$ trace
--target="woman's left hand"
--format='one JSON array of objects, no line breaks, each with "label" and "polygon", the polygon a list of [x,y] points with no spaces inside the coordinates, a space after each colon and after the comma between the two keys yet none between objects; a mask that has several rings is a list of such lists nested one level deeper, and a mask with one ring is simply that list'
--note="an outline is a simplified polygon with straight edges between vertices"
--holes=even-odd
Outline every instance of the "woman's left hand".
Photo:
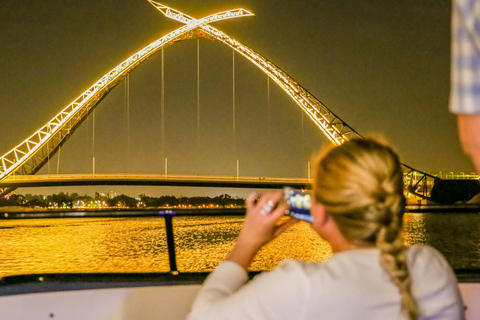
[{"label": "woman's left hand", "polygon": [[294,219],[290,219],[282,223],[277,225],[277,221],[281,218],[289,207],[286,203],[280,201],[283,196],[283,191],[273,192],[260,196],[256,193],[250,194],[246,201],[247,212],[243,226],[234,248],[231,253],[228,259],[236,262],[246,269],[247,269],[259,249],[266,244],[279,235],[288,228],[300,220]]}]

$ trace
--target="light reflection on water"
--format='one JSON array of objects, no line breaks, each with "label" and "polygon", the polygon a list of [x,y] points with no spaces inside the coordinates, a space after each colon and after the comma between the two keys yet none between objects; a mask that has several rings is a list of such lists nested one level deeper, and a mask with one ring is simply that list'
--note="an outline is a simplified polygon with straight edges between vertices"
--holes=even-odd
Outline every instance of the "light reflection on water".
[{"label": "light reflection on water", "polygon": [[165,223],[163,219],[121,218],[74,218],[72,219],[44,219],[4,221],[0,222],[0,275],[65,272],[115,272],[168,271],[168,255],[166,249]]},{"label": "light reflection on water", "polygon": [[[232,248],[241,228],[243,217],[213,218],[182,218],[174,220],[174,226],[177,248],[178,271],[210,271],[220,262],[224,260]],[[295,225],[263,248],[256,256],[251,266],[251,270],[259,271],[273,268],[286,258],[301,259],[308,261],[325,261],[331,254],[331,249],[328,243],[319,237],[307,224],[302,222]]]},{"label": "light reflection on water", "polygon": [[[0,220],[0,276],[39,273],[88,272],[168,272],[169,268],[164,219],[147,217],[145,218],[79,218],[57,219],[13,220]],[[406,245],[432,245],[441,251],[454,268],[480,268],[480,216],[476,214],[448,214],[410,213],[405,215],[404,237]],[[173,219],[175,235],[178,270],[185,272],[210,271],[223,260],[231,249],[242,225],[243,217],[178,217]],[[285,258],[300,259],[310,261],[325,261],[331,254],[331,247],[311,230],[307,223],[299,223],[261,250],[252,264],[251,270],[264,270],[273,268]]]},{"label": "light reflection on water", "polygon": [[453,268],[480,269],[480,215],[475,213],[464,214],[458,213],[445,213],[439,214],[426,213],[422,214],[410,214],[406,215],[405,220],[404,236],[407,244],[431,245],[441,251]]}]

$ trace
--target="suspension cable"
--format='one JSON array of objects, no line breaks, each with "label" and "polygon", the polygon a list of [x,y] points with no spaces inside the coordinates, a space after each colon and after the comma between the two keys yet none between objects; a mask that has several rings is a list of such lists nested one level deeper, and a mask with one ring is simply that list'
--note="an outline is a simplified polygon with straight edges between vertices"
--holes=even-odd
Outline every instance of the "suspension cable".
[{"label": "suspension cable", "polygon": [[49,140],[47,143],[47,161],[48,171],[48,175],[50,175],[50,153]]},{"label": "suspension cable", "polygon": [[161,51],[161,157],[165,159],[164,167],[165,172],[163,173],[167,174],[166,169],[166,163],[165,142],[165,98],[164,77],[164,48],[162,48]]},{"label": "suspension cable", "polygon": [[200,58],[199,53],[200,55],[199,42],[199,38],[197,38],[197,159],[199,162],[200,156],[201,147],[200,140]]},{"label": "suspension cable", "polygon": [[61,147],[59,146],[58,150],[57,163],[57,175],[59,174],[60,160],[61,151]]},{"label": "suspension cable", "polygon": [[[267,143],[268,149],[266,150],[271,151],[270,145],[271,141],[271,119],[270,114],[271,116],[270,93],[270,78],[267,74]],[[271,154],[269,151],[269,157]]]},{"label": "suspension cable", "polygon": [[[305,149],[305,137],[304,122],[305,114],[303,110],[299,110],[301,111],[301,127],[302,145],[302,162],[305,157],[306,154]],[[307,177],[309,178],[310,175],[309,170],[309,163],[308,161],[307,168]]]},{"label": "suspension cable", "polygon": [[92,121],[93,122],[92,129],[92,166],[93,164],[92,168],[93,178],[95,175],[95,114],[96,110],[94,108],[93,112],[93,116]]},{"label": "suspension cable", "polygon": [[126,143],[127,155],[131,154],[130,153],[130,106],[129,77],[129,73],[127,73],[125,77],[125,94],[126,124]]},{"label": "suspension cable", "polygon": [[232,128],[233,126],[233,149],[234,157],[236,158],[236,116],[235,95],[235,51],[236,50],[232,49],[232,94],[233,98],[232,99],[233,115],[232,124],[233,122]]}]

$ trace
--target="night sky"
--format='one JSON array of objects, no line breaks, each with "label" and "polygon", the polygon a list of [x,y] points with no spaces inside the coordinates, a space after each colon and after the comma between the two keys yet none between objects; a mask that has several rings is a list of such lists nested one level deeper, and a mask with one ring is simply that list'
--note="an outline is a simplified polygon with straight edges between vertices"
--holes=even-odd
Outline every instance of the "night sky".
[{"label": "night sky", "polygon": [[[352,127],[363,135],[381,134],[391,142],[400,154],[403,162],[420,170],[470,173],[474,168],[459,147],[455,116],[448,112],[450,68],[450,26],[451,2],[444,0],[381,0],[291,1],[167,0],[162,3],[197,18],[228,9],[243,7],[256,15],[211,24],[257,51],[285,71]],[[92,156],[96,158],[96,173],[164,173],[164,157],[168,158],[168,173],[234,175],[238,158],[241,176],[307,177],[307,163],[315,151],[329,142],[286,94],[271,81],[267,90],[267,76],[239,54],[235,54],[235,79],[236,133],[234,137],[232,123],[232,49],[221,43],[200,39],[200,139],[197,133],[197,40],[184,41],[165,48],[165,153],[161,147],[161,54],[154,55],[129,75],[129,116],[127,121],[125,83],[121,83],[101,102],[95,112],[95,124],[91,115],[61,149],[59,173],[92,173]],[[0,111],[0,153],[4,154],[36,131],[101,77],[136,51],[182,25],[165,17],[146,0],[21,1],[5,0],[2,4],[0,24]],[[56,173],[58,160],[55,156],[42,173]]]}]

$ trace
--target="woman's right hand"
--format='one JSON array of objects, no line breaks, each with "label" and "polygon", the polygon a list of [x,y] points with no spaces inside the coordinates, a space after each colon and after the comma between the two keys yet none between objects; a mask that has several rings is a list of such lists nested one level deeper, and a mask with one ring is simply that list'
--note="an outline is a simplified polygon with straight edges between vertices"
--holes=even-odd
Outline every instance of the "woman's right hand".
[{"label": "woman's right hand", "polygon": [[250,194],[246,201],[247,211],[242,229],[235,245],[228,259],[236,262],[246,269],[247,269],[259,249],[300,220],[294,219],[290,219],[278,225],[277,221],[284,216],[285,211],[289,208],[288,204],[280,201],[283,196],[283,191],[277,192],[272,192],[262,195],[255,193]]},{"label": "woman's right hand", "polygon": [[260,248],[282,233],[282,232],[299,220],[294,219],[290,219],[279,225],[277,225],[277,221],[284,216],[285,212],[289,207],[289,205],[282,201],[283,195],[283,191],[278,191],[276,192],[272,192],[262,195],[255,193],[250,194],[246,201],[247,212],[243,226],[239,236],[239,241],[244,241]]}]

